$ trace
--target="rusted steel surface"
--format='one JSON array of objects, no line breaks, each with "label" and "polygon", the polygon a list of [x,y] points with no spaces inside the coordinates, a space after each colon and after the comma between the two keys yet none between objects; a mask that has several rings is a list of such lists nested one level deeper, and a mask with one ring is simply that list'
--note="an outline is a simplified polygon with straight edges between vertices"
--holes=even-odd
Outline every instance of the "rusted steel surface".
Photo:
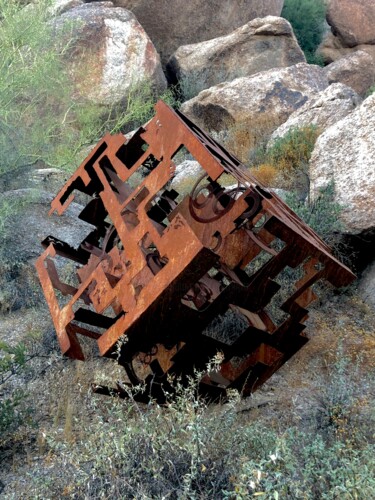
[{"label": "rusted steel surface", "polygon": [[[82,335],[96,340],[101,355],[116,359],[126,370],[129,388],[145,381],[147,390],[138,397],[146,399],[150,396],[163,401],[163,388],[174,389],[170,386],[173,376],[187,377],[195,369],[204,370],[208,361],[219,351],[223,359],[220,369],[203,377],[200,386],[203,393],[213,398],[224,397],[228,388],[237,388],[247,395],[258,387],[308,341],[304,332],[308,306],[316,297],[311,287],[322,278],[337,287],[348,285],[354,278],[352,272],[333,257],[327,245],[289,209],[281,199],[261,186],[237,159],[185,117],[159,100],[154,118],[127,140],[122,134],[105,136],[53,200],[51,212],[64,213],[78,190],[90,199],[78,217],[91,225],[91,231],[76,249],[50,235],[43,242],[45,249],[36,265],[63,354],[75,359],[84,360],[80,339]],[[205,170],[188,196],[183,196],[169,186],[175,170],[173,159],[184,146]],[[55,260],[74,261],[76,284],[66,283],[61,279]],[[223,173],[233,176],[233,188],[224,188],[221,181]],[[134,184],[134,173],[142,179]]]}]

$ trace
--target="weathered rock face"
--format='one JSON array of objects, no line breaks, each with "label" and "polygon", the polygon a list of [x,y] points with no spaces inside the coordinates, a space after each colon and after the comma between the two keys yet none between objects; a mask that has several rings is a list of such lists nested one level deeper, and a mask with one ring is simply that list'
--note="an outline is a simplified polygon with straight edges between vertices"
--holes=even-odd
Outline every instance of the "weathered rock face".
[{"label": "weathered rock face", "polygon": [[341,40],[330,32],[328,32],[320,45],[317,50],[317,54],[322,57],[325,64],[329,64],[344,56],[352,54],[358,51],[362,51],[368,53],[373,59],[373,65],[375,62],[375,45],[363,44],[350,48],[343,45]]},{"label": "weathered rock face", "polygon": [[359,294],[364,301],[373,308],[375,309],[375,262],[367,268],[363,274],[362,278],[359,285],[358,290]]},{"label": "weathered rock face", "polygon": [[335,191],[335,199],[343,208],[341,216],[349,231],[354,234],[375,229],[375,207],[374,203],[375,195],[375,94],[365,100],[358,108],[345,118],[326,130],[318,139],[310,161],[311,196],[316,195],[320,188],[327,185],[330,181],[334,181]]},{"label": "weathered rock face", "polygon": [[53,0],[53,1],[50,7],[50,10],[52,14],[62,14],[67,11],[71,9],[84,4],[84,0]]},{"label": "weathered rock face", "polygon": [[[7,203],[14,204],[14,208],[7,218],[3,217],[2,238],[2,245],[0,249],[0,312],[24,307],[35,306],[41,304],[40,288],[36,282],[35,270],[33,266],[35,260],[40,254],[42,250],[41,241],[52,233],[62,240],[68,241],[71,245],[77,247],[84,236],[89,234],[93,227],[77,218],[83,207],[73,202],[62,217],[48,217],[51,202],[54,197],[52,194],[38,190],[25,188],[0,193],[0,203]],[[61,268],[61,272],[66,272],[65,268]]]},{"label": "weathered rock face", "polygon": [[181,46],[170,59],[167,66],[172,81],[184,81],[183,89],[187,84],[190,95],[196,95],[202,90],[225,81],[230,81],[238,77],[252,75],[259,72],[274,68],[291,66],[300,62],[305,62],[305,57],[299,46],[289,22],[282,18],[271,16],[253,20],[228,35],[195,44]]},{"label": "weathered rock face", "polygon": [[344,46],[353,47],[362,44],[375,44],[375,2],[372,0],[330,0],[328,4],[327,17],[327,22],[331,25],[333,34],[338,36],[342,41]]},{"label": "weathered rock face", "polygon": [[115,5],[121,6],[132,11],[146,31],[155,45],[164,65],[179,46],[204,41],[227,34],[246,23],[255,18],[269,15],[280,16],[285,0],[224,0],[177,0],[173,0],[173,6],[170,0],[114,0]]},{"label": "weathered rock face", "polygon": [[329,82],[332,83],[340,82],[352,88],[360,95],[364,96],[369,88],[375,83],[375,65],[374,61],[370,55],[363,51],[356,51],[339,59],[326,67],[326,72]]},{"label": "weathered rock face", "polygon": [[179,192],[183,194],[190,192],[193,186],[195,181],[204,173],[204,170],[198,162],[194,160],[186,160],[176,166],[175,174],[173,180],[172,178],[171,187],[175,189]]},{"label": "weathered rock face", "polygon": [[67,172],[60,169],[47,167],[43,162],[39,162],[32,165],[27,165],[14,171],[5,174],[0,177],[0,192],[15,191],[22,189],[26,186],[38,190],[44,191],[47,189],[53,192],[58,192],[63,184],[65,183],[68,177]]},{"label": "weathered rock face", "polygon": [[161,67],[160,59],[153,44],[140,24],[132,13],[122,8],[114,8],[111,2],[96,2],[98,3],[85,4],[69,10],[57,18],[56,24],[57,28],[74,23],[72,28],[75,38],[74,45],[68,56],[68,61],[76,86],[78,94],[98,104],[114,105],[125,101],[130,89],[143,82],[148,81],[159,91],[163,91],[166,87],[166,80]]},{"label": "weathered rock face", "polygon": [[70,205],[66,213],[60,217],[49,217],[50,204],[55,195],[48,192],[28,188],[24,188],[1,193],[0,198],[3,201],[9,200],[15,203],[16,207],[21,207],[15,214],[6,219],[5,223],[4,232],[7,243],[6,251],[10,253],[23,262],[37,258],[43,249],[39,243],[49,235],[53,234],[75,247],[79,245],[85,235],[87,235],[93,230],[93,226],[82,221],[77,216],[84,207],[74,202]]},{"label": "weathered rock face", "polygon": [[329,86],[323,68],[302,63],[288,67],[289,68],[275,69],[259,73],[253,76],[239,78],[231,82],[223,83],[203,91],[199,95],[183,104],[182,111],[202,128],[211,131],[221,132],[229,129],[236,135],[240,134],[242,144],[240,152],[233,141],[229,141],[229,147],[233,148],[235,153],[244,159],[243,153],[256,145],[258,139],[273,132],[281,123],[285,122],[292,113],[305,104],[309,99]]},{"label": "weathered rock face", "polygon": [[311,125],[315,125],[320,131],[324,130],[345,117],[355,109],[362,101],[359,95],[350,88],[340,83],[336,83],[331,85],[316,96],[311,97],[303,106],[290,115],[287,121],[277,128],[271,137],[270,144],[278,137],[283,137],[291,128],[299,128]]}]

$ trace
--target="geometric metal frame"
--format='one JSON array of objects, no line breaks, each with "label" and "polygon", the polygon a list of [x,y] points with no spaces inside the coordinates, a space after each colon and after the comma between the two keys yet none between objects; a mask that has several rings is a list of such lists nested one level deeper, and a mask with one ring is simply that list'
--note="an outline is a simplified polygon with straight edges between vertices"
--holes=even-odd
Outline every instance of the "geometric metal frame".
[{"label": "geometric metal frame", "polygon": [[[78,217],[94,227],[76,249],[50,235],[43,242],[45,250],[37,261],[36,266],[53,321],[62,352],[73,359],[84,359],[79,337],[83,335],[96,340],[101,355],[117,359],[126,370],[129,388],[145,382],[146,391],[136,396],[143,401],[151,397],[163,402],[165,387],[173,391],[173,376],[186,377],[196,369],[204,370],[207,363],[218,351],[222,353],[223,361],[217,372],[205,374],[200,383],[200,392],[212,398],[224,398],[229,388],[237,388],[246,396],[258,387],[307,342],[304,323],[308,315],[307,306],[316,298],[312,286],[323,278],[336,287],[346,286],[355,278],[354,274],[333,256],[328,246],[274,193],[264,188],[237,159],[181,113],[158,101],[155,116],[128,140],[121,134],[105,136],[67,182],[52,202],[51,213],[63,214],[74,198],[74,190],[88,195],[89,201]],[[184,197],[169,185],[175,169],[173,159],[182,147],[186,148],[205,170],[190,194]],[[299,269],[302,275],[294,284],[294,289],[279,306],[285,317],[278,324],[268,310],[280,288],[277,278],[285,268]],[[216,317],[236,317],[243,328],[232,342],[207,334]],[[78,286],[63,282],[58,273],[57,256],[74,262]],[[233,176],[234,187],[225,188],[220,181],[224,173]],[[144,176],[136,187],[130,178],[136,172]],[[62,307],[59,303],[58,294],[68,297],[68,302]],[[127,395],[119,384],[117,393]],[[100,392],[107,392],[107,388],[96,388]]]}]

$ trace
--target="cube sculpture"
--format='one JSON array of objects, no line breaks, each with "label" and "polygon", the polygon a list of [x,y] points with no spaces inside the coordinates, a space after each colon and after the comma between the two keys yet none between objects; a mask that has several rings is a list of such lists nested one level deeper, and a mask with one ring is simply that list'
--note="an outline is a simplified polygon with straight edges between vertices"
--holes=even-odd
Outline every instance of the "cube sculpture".
[{"label": "cube sculpture", "polygon": [[[156,115],[128,140],[121,134],[105,136],[53,200],[51,211],[62,215],[73,199],[75,190],[85,193],[90,199],[78,217],[92,225],[92,230],[76,249],[50,235],[42,242],[45,249],[36,266],[63,353],[71,358],[84,360],[80,335],[96,340],[101,355],[116,359],[125,369],[127,376],[126,387],[120,383],[115,391],[124,396],[143,381],[143,391],[137,392],[135,397],[146,402],[150,397],[162,402],[166,388],[173,392],[173,380],[186,381],[195,370],[204,371],[210,359],[220,352],[221,364],[216,369],[203,375],[199,386],[201,393],[213,399],[225,398],[228,388],[235,388],[248,395],[263,383],[309,340],[304,333],[308,305],[316,298],[312,286],[323,278],[336,287],[348,285],[355,277],[350,270],[333,257],[329,248],[280,198],[260,185],[237,159],[183,115],[160,101],[155,105]],[[184,146],[205,171],[188,196],[183,196],[169,186],[175,170],[173,159]],[[55,263],[60,258],[73,260],[77,284],[63,283]],[[227,189],[220,183],[224,173],[233,177],[233,186]],[[136,171],[141,180],[135,188],[131,177]],[[285,286],[280,276],[286,271],[289,277]],[[97,387],[97,392],[112,392],[104,387]],[[288,284],[297,275],[291,291]],[[68,297],[62,306],[62,296]]]}]

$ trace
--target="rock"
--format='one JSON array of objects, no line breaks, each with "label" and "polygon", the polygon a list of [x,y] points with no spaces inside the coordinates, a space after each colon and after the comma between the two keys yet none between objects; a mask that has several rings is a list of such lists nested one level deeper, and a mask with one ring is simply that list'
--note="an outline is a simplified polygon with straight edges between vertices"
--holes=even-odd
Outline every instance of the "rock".
[{"label": "rock", "polygon": [[[84,207],[72,202],[65,214],[61,216],[48,217],[51,202],[54,197],[52,194],[33,189],[18,189],[0,193],[0,206],[2,210],[2,223],[1,232],[2,244],[0,248],[0,312],[17,309],[21,307],[33,307],[40,304],[42,299],[33,264],[36,258],[44,251],[40,243],[48,235],[53,235],[75,247],[93,230],[92,226],[78,219],[78,215]],[[71,272],[71,264],[61,258],[58,269],[66,278]]]},{"label": "rock", "polygon": [[125,103],[130,90],[136,86],[149,82],[159,93],[166,89],[166,80],[161,67],[160,59],[153,44],[140,24],[131,12],[119,7],[113,7],[112,2],[96,2],[98,3],[85,4],[69,10],[57,18],[56,23],[57,31],[64,39],[62,27],[73,26],[74,38],[72,49],[68,51],[67,58],[78,95],[95,103],[112,106]]},{"label": "rock", "polygon": [[6,219],[3,231],[7,242],[7,253],[15,255],[22,261],[33,260],[41,254],[43,249],[40,243],[45,237],[51,234],[75,247],[95,228],[89,224],[77,218],[83,206],[73,202],[62,216],[56,215],[49,217],[50,204],[55,195],[48,192],[26,188],[1,193],[0,202],[11,202],[15,207]]},{"label": "rock", "polygon": [[114,0],[114,4],[126,8],[133,12],[152,40],[161,56],[162,62],[166,64],[171,55],[182,45],[195,43],[225,35],[253,19],[270,15],[280,16],[284,4],[284,0],[230,0],[184,0],[173,0],[173,8],[170,0]]},{"label": "rock", "polygon": [[355,110],[348,116],[327,129],[317,140],[310,162],[311,197],[316,196],[320,189],[333,181],[335,189],[335,201],[342,206],[341,218],[347,227],[348,232],[354,234],[375,229],[375,210],[374,206],[375,192],[375,94],[369,97]]},{"label": "rock", "polygon": [[49,6],[49,11],[54,15],[59,15],[71,9],[84,4],[83,0],[53,0],[53,1],[50,7]]},{"label": "rock", "polygon": [[333,34],[340,38],[344,46],[353,47],[362,44],[375,44],[375,2],[372,0],[329,0],[327,12],[327,21],[331,26]]},{"label": "rock", "polygon": [[243,160],[260,139],[270,134],[279,126],[288,119],[291,114],[306,103],[309,99],[326,88],[328,84],[323,68],[302,63],[290,67],[265,71],[252,76],[239,78],[231,82],[223,83],[203,91],[194,98],[183,104],[181,109],[190,119],[206,130],[222,133],[229,130],[230,137],[227,141],[227,146]]},{"label": "rock", "polygon": [[274,68],[285,67],[305,61],[305,57],[299,46],[289,22],[282,18],[270,16],[263,18],[256,18],[228,35],[203,42],[179,47],[168,63],[167,68],[172,81],[182,81],[182,87],[189,85],[190,96],[196,95],[202,90],[225,81],[231,81],[238,77],[252,75],[259,72]]},{"label": "rock", "polygon": [[342,42],[339,38],[335,36],[330,32],[328,32],[320,45],[317,50],[317,54],[322,58],[325,64],[329,64],[344,56],[349,55],[358,51],[362,51],[368,53],[373,59],[373,64],[375,64],[375,45],[363,44],[356,46],[351,48],[343,46]]},{"label": "rock", "polygon": [[299,128],[314,125],[322,132],[326,129],[352,112],[362,101],[359,95],[350,88],[340,83],[336,83],[331,85],[317,95],[312,97],[301,107],[291,114],[287,121],[275,130],[272,135],[269,144],[272,144],[277,137],[283,137],[291,128]]},{"label": "rock", "polygon": [[375,262],[367,268],[363,274],[358,289],[359,294],[362,299],[370,306],[375,309]]},{"label": "rock", "polygon": [[176,166],[175,174],[170,186],[177,191],[182,194],[186,194],[190,192],[195,182],[204,171],[198,161],[192,160],[186,160]]},{"label": "rock", "polygon": [[363,97],[375,81],[375,66],[374,61],[370,55],[363,51],[356,51],[337,60],[326,67],[326,72],[329,83],[333,83],[340,82],[350,87]]},{"label": "rock", "polygon": [[9,191],[15,191],[26,187],[44,191],[48,189],[49,191],[57,193],[65,183],[69,176],[66,171],[56,168],[49,168],[41,161],[31,165],[27,165],[5,174],[0,177],[0,191],[4,192]]}]

